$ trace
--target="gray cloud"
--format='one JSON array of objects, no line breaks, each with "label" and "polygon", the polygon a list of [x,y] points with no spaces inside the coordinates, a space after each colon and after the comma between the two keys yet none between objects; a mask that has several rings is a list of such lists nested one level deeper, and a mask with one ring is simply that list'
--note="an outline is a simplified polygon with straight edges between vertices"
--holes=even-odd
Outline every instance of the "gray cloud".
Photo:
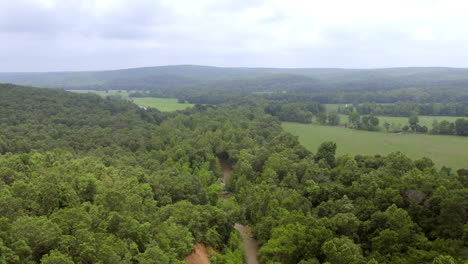
[{"label": "gray cloud", "polygon": [[443,66],[468,67],[468,51],[464,47],[468,40],[468,20],[465,16],[468,6],[467,1],[457,0],[408,1],[404,0],[385,1],[363,0],[350,1],[342,0],[319,1],[312,0],[198,0],[99,0],[19,0],[13,1],[0,1],[0,71],[44,71],[110,69],[171,64],[198,64],[228,66],[311,67],[350,67],[354,68],[408,66]]},{"label": "gray cloud", "polygon": [[43,7],[32,1],[21,1],[17,2],[9,1],[0,3],[0,32],[17,33],[46,34],[53,33],[65,29],[68,23],[66,19],[62,19],[60,14],[57,14],[56,10],[43,8]]}]

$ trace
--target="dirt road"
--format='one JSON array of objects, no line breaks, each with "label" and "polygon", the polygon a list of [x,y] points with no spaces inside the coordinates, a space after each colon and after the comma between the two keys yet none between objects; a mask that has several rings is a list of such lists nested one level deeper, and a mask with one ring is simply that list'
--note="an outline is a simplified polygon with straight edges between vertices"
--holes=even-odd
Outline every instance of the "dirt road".
[{"label": "dirt road", "polygon": [[[257,240],[253,239],[251,231],[249,227],[238,223],[234,224],[234,228],[240,232],[242,237],[243,242],[247,259],[247,264],[258,264],[257,256],[258,252],[258,245]],[[223,175],[222,184],[224,185],[228,181],[232,174],[232,166],[224,161],[220,159],[220,164]]]}]

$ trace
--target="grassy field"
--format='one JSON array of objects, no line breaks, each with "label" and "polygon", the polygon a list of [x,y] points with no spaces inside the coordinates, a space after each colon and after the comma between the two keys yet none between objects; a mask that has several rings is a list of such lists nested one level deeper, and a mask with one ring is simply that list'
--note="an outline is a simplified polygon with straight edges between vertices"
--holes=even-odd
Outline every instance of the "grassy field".
[{"label": "grassy field", "polygon": [[194,104],[185,103],[183,104],[177,102],[179,101],[175,98],[159,98],[149,97],[146,97],[142,98],[133,98],[133,102],[137,104],[158,109],[162,111],[173,111],[186,109],[186,108],[194,106]]},{"label": "grassy field", "polygon": [[336,142],[338,147],[337,151],[339,155],[348,154],[352,155],[359,154],[365,154],[369,155],[380,154],[384,155],[391,152],[400,151],[414,159],[425,157],[430,157],[439,168],[444,165],[455,169],[462,168],[468,168],[468,137],[446,136],[418,134],[407,134],[383,133],[363,131],[331,126],[322,126],[310,124],[303,124],[284,122],[282,125],[284,129],[294,135],[298,136],[301,143],[311,151],[315,152],[320,144],[325,141],[331,141]]},{"label": "grassy field", "polygon": [[117,95],[121,97],[132,101],[137,104],[158,109],[162,111],[167,111],[167,112],[171,111],[182,110],[193,106],[193,104],[187,104],[189,103],[184,104],[178,103],[177,98],[157,98],[153,97],[135,98],[130,98],[129,95],[132,91],[127,92],[126,90],[108,90],[108,92],[104,91],[88,90],[69,90],[70,92],[81,93],[93,93],[97,94],[101,96],[106,96]]}]

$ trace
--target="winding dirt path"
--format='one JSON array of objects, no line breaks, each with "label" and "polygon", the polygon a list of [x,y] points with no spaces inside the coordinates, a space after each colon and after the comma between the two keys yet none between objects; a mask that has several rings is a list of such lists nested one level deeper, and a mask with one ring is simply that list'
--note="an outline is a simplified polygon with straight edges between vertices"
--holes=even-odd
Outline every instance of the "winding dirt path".
[{"label": "winding dirt path", "polygon": [[251,231],[249,227],[236,223],[233,227],[238,230],[241,234],[243,241],[248,264],[257,264],[259,263],[257,259],[258,249],[258,242],[254,239],[252,237]]},{"label": "winding dirt path", "polygon": [[[258,251],[258,242],[252,237],[252,233],[250,227],[237,223],[235,223],[234,228],[240,232],[242,237],[243,242],[247,259],[247,264],[259,264],[257,257]],[[232,166],[225,161],[220,160],[220,166],[223,173],[222,183],[223,187],[227,181],[228,181],[232,174]],[[228,199],[226,191],[223,195],[223,199]]]},{"label": "winding dirt path", "polygon": [[[251,228],[235,222],[234,228],[240,232],[242,237],[243,242],[247,259],[247,264],[258,264],[257,256],[258,252],[258,243],[252,236]],[[190,254],[186,256],[185,261],[186,264],[210,264],[209,255],[208,251],[205,245],[201,243],[194,244],[194,249]],[[232,174],[232,166],[225,161],[220,159],[219,162],[221,170],[223,174],[221,181],[223,188],[226,184],[226,183],[230,178]],[[226,200],[228,197],[229,193],[225,191],[222,195],[222,198]]]},{"label": "winding dirt path", "polygon": [[222,180],[222,184],[225,185],[230,178],[232,174],[232,166],[225,161],[223,160],[219,160],[220,167],[223,174]]}]

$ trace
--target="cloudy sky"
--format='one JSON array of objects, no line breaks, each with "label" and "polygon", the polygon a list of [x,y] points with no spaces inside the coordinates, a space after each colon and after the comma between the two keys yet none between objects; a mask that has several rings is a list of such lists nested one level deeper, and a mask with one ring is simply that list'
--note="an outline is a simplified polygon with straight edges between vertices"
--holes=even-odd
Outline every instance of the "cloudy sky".
[{"label": "cloudy sky", "polygon": [[192,64],[226,66],[379,68],[405,66],[437,66],[468,67],[468,1],[464,0],[247,0],[0,0],[0,71],[42,71],[95,70],[180,64]]}]

